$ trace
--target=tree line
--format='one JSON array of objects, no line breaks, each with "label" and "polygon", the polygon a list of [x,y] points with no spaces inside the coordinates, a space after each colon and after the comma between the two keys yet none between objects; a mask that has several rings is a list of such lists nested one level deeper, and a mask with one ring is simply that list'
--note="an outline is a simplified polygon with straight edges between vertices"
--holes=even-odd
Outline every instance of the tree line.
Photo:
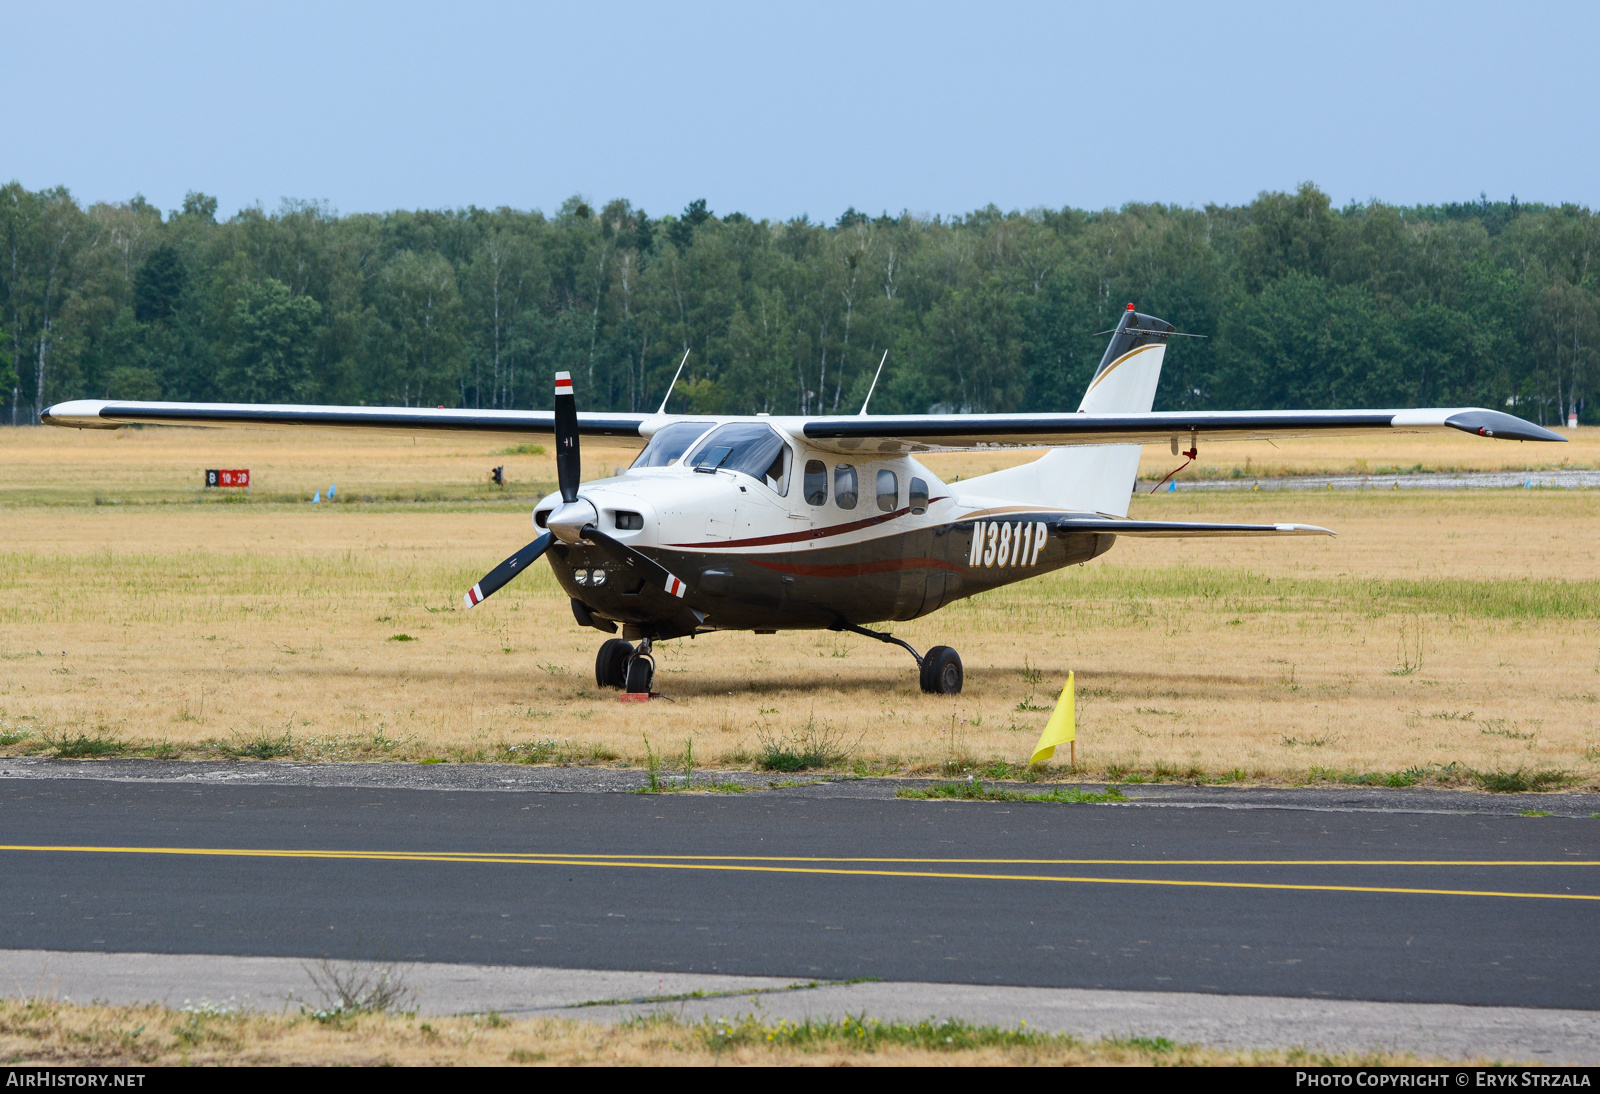
[{"label": "tree line", "polygon": [[503,208],[337,215],[322,203],[292,201],[218,220],[216,199],[196,192],[167,215],[143,199],[81,206],[64,187],[31,192],[14,182],[0,189],[0,382],[13,424],[36,422],[41,408],[67,397],[549,408],[554,370],[572,372],[583,409],[654,410],[685,352],[690,356],[669,409],[697,413],[855,413],[886,350],[887,364],[871,405],[875,412],[1074,410],[1126,301],[1203,338],[1173,340],[1157,397],[1158,409],[1218,409],[1436,405],[1506,406],[1536,421],[1599,420],[1600,222],[1587,208],[1487,201],[1405,208],[1374,202],[1337,208],[1312,184],[1233,207],[1132,204],[1114,211],[982,209],[962,216],[869,215],[850,209],[833,224],[758,220],[693,202],[679,214],[655,217],[621,199],[598,208],[575,196],[552,216]]}]

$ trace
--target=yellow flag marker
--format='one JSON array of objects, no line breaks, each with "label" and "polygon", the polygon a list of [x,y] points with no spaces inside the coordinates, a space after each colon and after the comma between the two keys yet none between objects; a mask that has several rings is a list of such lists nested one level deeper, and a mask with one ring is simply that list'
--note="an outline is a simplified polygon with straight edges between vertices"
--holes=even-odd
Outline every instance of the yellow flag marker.
[{"label": "yellow flag marker", "polygon": [[1069,679],[1060,696],[1057,705],[1042,734],[1029,763],[1038,763],[1052,757],[1056,746],[1062,743],[1073,742],[1073,762],[1075,767],[1075,713],[1074,709],[1075,673],[1069,673]]}]

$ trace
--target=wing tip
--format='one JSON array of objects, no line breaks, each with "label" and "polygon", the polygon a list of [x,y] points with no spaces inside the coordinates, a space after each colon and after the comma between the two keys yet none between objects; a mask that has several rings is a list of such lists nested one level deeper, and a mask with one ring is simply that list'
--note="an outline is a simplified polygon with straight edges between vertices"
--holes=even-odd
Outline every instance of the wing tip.
[{"label": "wing tip", "polygon": [[100,400],[70,400],[47,407],[40,414],[40,423],[51,426],[84,429],[103,429],[112,430],[121,428],[123,423],[105,420],[101,415],[106,403]]},{"label": "wing tip", "polygon": [[1551,442],[1566,442],[1568,438],[1546,428],[1504,412],[1478,408],[1473,408],[1448,416],[1444,424],[1468,433],[1494,439]]}]

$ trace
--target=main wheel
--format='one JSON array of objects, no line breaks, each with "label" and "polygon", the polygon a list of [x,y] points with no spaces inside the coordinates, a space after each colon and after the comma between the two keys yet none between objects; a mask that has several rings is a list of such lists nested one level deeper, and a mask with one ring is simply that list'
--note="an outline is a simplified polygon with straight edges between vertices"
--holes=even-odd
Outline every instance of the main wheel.
[{"label": "main wheel", "polygon": [[961,692],[964,679],[962,663],[956,651],[948,646],[936,646],[928,651],[921,662],[920,683],[922,691],[932,694],[956,695]]},{"label": "main wheel", "polygon": [[655,666],[648,656],[638,654],[628,663],[626,671],[625,691],[632,694],[650,694]]},{"label": "main wheel", "polygon": [[625,687],[627,680],[626,676],[629,659],[634,656],[634,646],[625,640],[613,638],[603,643],[597,654],[595,665],[595,674],[597,685],[601,687],[620,688]]}]

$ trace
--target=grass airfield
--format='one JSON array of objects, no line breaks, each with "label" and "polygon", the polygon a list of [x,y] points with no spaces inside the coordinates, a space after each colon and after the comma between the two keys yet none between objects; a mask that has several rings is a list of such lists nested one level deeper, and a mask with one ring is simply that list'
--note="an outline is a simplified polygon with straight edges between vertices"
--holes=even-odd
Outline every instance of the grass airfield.
[{"label": "grass airfield", "polygon": [[[1335,528],[1339,539],[1122,541],[1104,559],[967,600],[894,630],[917,646],[955,645],[967,666],[966,692],[955,698],[921,695],[911,660],[894,647],[835,633],[715,634],[658,645],[658,688],[675,701],[625,705],[593,685],[593,653],[604,636],[576,625],[558,585],[539,566],[472,613],[461,609],[461,591],[532,535],[528,511],[555,479],[552,456],[469,438],[395,439],[244,431],[0,429],[0,753],[646,764],[646,744],[670,766],[745,767],[785,754],[860,773],[1018,775],[1069,668],[1079,679],[1079,769],[1052,762],[1043,775],[1126,781],[1181,778],[1257,783],[1332,781],[1600,788],[1600,508],[1591,492],[1549,490],[1162,494],[1136,499],[1131,516],[1153,519],[1303,521]],[[1211,446],[1183,477],[1336,472],[1537,469],[1600,465],[1600,429],[1581,429],[1567,446],[1412,436]],[[1030,457],[989,453],[929,459],[940,475],[967,477]],[[250,496],[198,488],[204,467],[251,467]],[[629,452],[585,446],[587,476],[627,464]],[[1179,461],[1152,447],[1142,473],[1158,478]],[[488,483],[494,465],[506,465],[508,488]],[[306,503],[336,481],[336,503]]]}]

